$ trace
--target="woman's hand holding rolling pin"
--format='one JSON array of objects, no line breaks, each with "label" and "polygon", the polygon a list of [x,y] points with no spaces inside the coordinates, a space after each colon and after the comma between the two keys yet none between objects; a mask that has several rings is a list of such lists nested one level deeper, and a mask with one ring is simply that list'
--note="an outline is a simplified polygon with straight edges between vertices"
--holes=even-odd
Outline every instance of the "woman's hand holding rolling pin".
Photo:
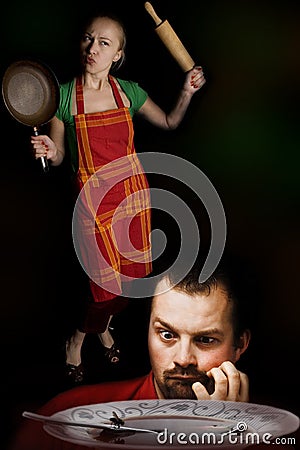
[{"label": "woman's hand holding rolling pin", "polygon": [[206,82],[204,75],[203,70],[201,66],[195,66],[194,68],[187,72],[187,73],[183,89],[193,95],[196,92],[203,86]]}]

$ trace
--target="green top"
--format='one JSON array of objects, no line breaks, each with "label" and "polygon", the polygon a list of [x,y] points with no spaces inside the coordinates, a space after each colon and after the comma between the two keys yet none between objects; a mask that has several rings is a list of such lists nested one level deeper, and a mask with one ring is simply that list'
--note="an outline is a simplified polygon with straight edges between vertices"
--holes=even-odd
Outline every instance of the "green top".
[{"label": "green top", "polygon": [[[58,109],[56,113],[57,118],[64,122],[65,128],[67,149],[70,153],[71,164],[73,173],[76,173],[78,166],[78,153],[75,122],[74,117],[71,113],[71,105],[73,88],[74,88],[75,79],[60,85],[60,101]],[[131,117],[142,107],[148,96],[147,92],[142,89],[136,82],[124,80],[117,78],[117,80],[130,102],[129,110]]]}]

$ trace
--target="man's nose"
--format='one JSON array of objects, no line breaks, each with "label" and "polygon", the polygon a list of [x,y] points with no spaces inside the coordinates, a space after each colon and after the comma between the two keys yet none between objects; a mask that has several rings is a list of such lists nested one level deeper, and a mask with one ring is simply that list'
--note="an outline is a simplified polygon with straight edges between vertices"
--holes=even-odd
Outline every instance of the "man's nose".
[{"label": "man's nose", "polygon": [[195,346],[188,340],[184,340],[184,339],[179,341],[176,350],[174,357],[174,363],[179,365],[182,367],[186,367],[190,365],[197,365],[197,359],[195,351]]}]

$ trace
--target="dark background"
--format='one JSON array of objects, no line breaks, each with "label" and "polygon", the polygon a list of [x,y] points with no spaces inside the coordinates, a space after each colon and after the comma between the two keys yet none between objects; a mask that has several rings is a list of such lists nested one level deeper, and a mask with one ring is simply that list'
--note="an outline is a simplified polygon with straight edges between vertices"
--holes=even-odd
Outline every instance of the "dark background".
[{"label": "dark background", "polygon": [[[181,156],[199,167],[215,186],[224,206],[228,228],[226,248],[251,267],[258,280],[259,290],[252,292],[256,318],[252,343],[240,366],[249,373],[253,397],[262,403],[284,408],[299,414],[299,378],[296,364],[299,357],[299,199],[299,151],[300,7],[295,1],[223,0],[172,2],[154,0],[153,5],[162,19],[167,18],[197,63],[203,66],[207,80],[205,87],[195,95],[183,123],[175,132],[163,132],[136,119],[136,146],[138,152],[156,151]],[[73,252],[71,236],[71,195],[67,167],[54,168],[46,175],[32,158],[29,145],[31,130],[13,119],[1,102],[1,248],[1,347],[2,403],[1,432],[5,444],[13,434],[23,410],[32,410],[68,386],[63,373],[65,337],[72,328],[80,294],[80,269]],[[75,33],[80,17],[101,1],[85,3],[80,9],[70,1],[37,2],[16,0],[1,7],[1,77],[9,64],[17,59],[38,58],[51,66],[61,83],[71,77],[76,64]],[[153,21],[145,10],[143,1],[109,2],[109,6],[123,18],[128,32],[127,61],[118,76],[137,81],[162,108],[170,109],[184,80],[184,74],[155,34]],[[146,347],[146,317],[142,301],[132,301],[128,309],[114,320],[115,336],[121,345],[123,360],[119,369],[109,369],[96,336],[89,335],[84,344],[83,359],[88,371],[87,383],[145,374],[149,368]],[[191,195],[178,189],[194,211],[204,235],[209,234],[209,223],[205,213]],[[154,213],[154,223],[170,230],[168,219]],[[164,183],[150,175],[150,183]]]}]

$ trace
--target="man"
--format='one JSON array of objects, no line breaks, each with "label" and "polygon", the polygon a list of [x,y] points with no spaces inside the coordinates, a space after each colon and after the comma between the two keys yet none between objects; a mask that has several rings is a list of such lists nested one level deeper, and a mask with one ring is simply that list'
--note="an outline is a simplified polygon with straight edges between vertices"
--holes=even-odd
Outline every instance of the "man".
[{"label": "man", "polygon": [[[148,338],[149,353],[152,369],[149,374],[132,380],[109,382],[96,385],[80,386],[60,394],[51,400],[37,412],[50,415],[58,411],[82,405],[114,401],[164,398],[211,399],[215,400],[248,401],[249,397],[248,377],[234,366],[248,347],[250,339],[250,331],[246,325],[247,309],[241,298],[237,297],[221,265],[205,283],[199,283],[200,264],[195,264],[190,273],[177,283],[173,281],[176,277],[176,273],[171,271],[160,280],[155,289],[151,305]],[[68,443],[50,436],[42,428],[42,424],[25,418],[24,423],[13,444],[12,450],[78,450],[82,447]]]},{"label": "man", "polygon": [[[240,401],[249,401],[248,377],[238,370],[234,365],[247,348],[250,340],[250,331],[240,327],[240,310],[238,300],[231,292],[231,288],[223,273],[219,271],[206,282],[202,284],[198,283],[199,273],[199,268],[195,267],[184,280],[170,289],[173,283],[169,276],[162,279],[158,284],[153,298],[150,319],[148,345],[155,389],[158,398],[196,398],[204,400],[209,399]],[[214,388],[210,394],[209,381],[214,381]]]}]

